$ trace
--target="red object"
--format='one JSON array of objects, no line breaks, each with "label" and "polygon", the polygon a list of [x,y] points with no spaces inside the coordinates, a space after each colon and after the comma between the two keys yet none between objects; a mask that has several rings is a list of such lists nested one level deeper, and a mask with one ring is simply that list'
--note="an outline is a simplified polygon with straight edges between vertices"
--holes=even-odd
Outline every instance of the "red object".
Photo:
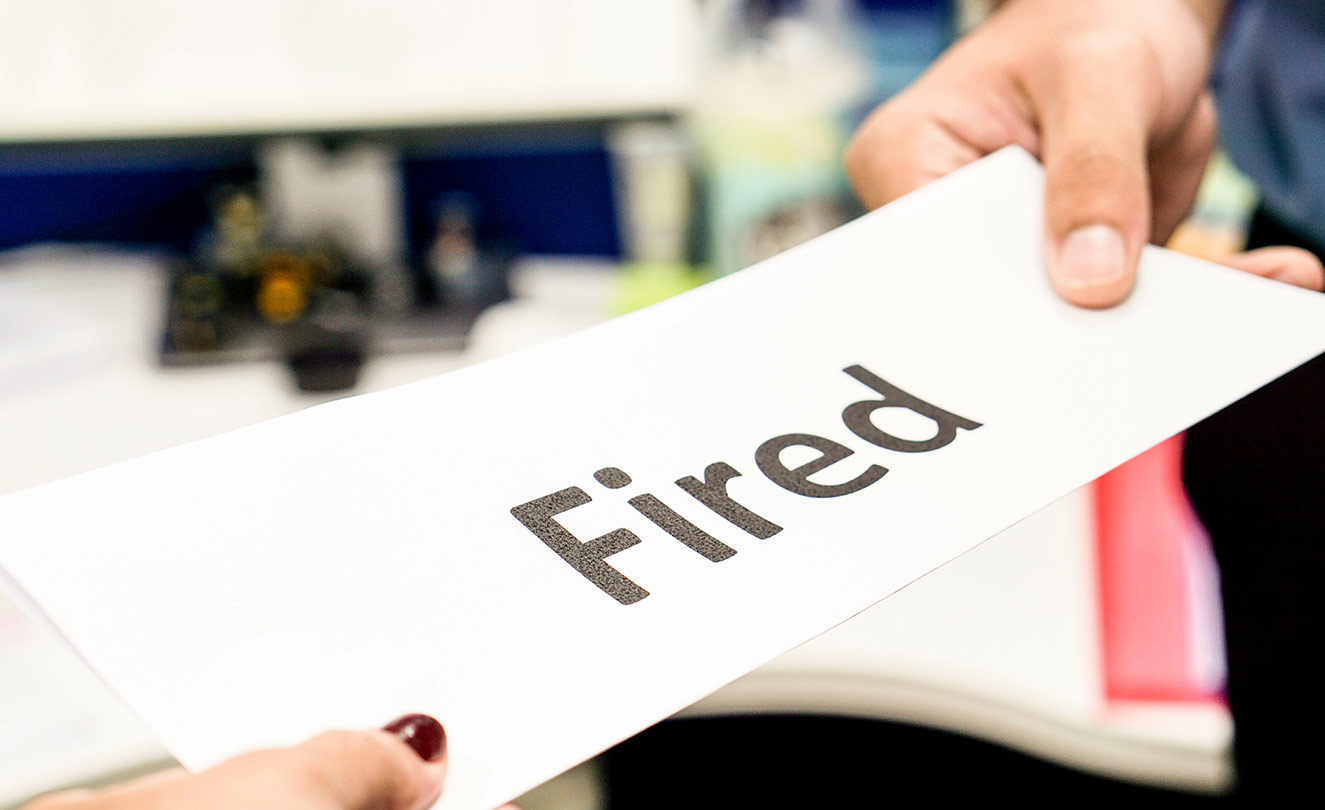
[{"label": "red object", "polygon": [[1210,574],[1195,563],[1208,558],[1208,540],[1188,501],[1181,482],[1182,435],[1158,445],[1095,481],[1098,568],[1105,694],[1108,700],[1197,701],[1219,699],[1220,687],[1202,674],[1200,634],[1212,630],[1198,625],[1199,610],[1218,611],[1218,605],[1199,605],[1198,600],[1214,601],[1215,589],[1201,586],[1199,577]]},{"label": "red object", "polygon": [[441,724],[431,716],[423,714],[407,714],[385,725],[383,730],[396,736],[410,746],[420,758],[427,762],[439,761],[446,749],[446,734]]}]

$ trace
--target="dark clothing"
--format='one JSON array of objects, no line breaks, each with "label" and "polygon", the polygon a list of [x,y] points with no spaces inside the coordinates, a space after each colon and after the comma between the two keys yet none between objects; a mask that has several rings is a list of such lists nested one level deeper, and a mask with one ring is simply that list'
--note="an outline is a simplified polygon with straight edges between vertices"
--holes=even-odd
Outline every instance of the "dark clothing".
[{"label": "dark clothing", "polygon": [[[1325,702],[1316,655],[1325,635],[1325,512],[1320,499],[1325,490],[1325,354],[1190,429],[1185,446],[1184,479],[1190,499],[1211,536],[1221,571],[1228,667],[1228,696],[1234,720],[1234,754],[1238,798],[1270,799],[1309,796],[1319,793],[1319,736],[1325,727]],[[1262,211],[1254,220],[1248,247],[1289,244],[1325,252]]]},{"label": "dark clothing", "polygon": [[[1228,695],[1234,719],[1234,752],[1239,798],[1269,800],[1317,794],[1318,740],[1325,718],[1325,697],[1314,662],[1315,649],[1325,638],[1325,513],[1320,500],[1325,488],[1325,360],[1322,356],[1189,430],[1183,475],[1193,504],[1210,533],[1221,569],[1228,665]],[[1266,208],[1254,219],[1248,247],[1291,244],[1325,255],[1325,4],[1320,0],[1243,0],[1236,8],[1224,38],[1216,84],[1225,147],[1236,164],[1259,185]]]},{"label": "dark clothing", "polygon": [[1242,0],[1235,8],[1223,37],[1215,86],[1221,121],[1221,141],[1236,165],[1256,181],[1263,198],[1279,220],[1319,242],[1325,242],[1325,3],[1320,0]]}]

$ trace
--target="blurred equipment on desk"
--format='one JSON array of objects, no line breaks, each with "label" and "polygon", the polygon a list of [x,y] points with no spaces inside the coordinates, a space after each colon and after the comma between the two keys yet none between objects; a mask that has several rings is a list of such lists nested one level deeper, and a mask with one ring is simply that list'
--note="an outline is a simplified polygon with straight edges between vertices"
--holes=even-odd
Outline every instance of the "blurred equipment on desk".
[{"label": "blurred equipment on desk", "polygon": [[[288,365],[300,390],[322,392],[353,388],[360,368],[371,352],[453,350],[463,345],[476,317],[484,308],[507,298],[510,254],[479,244],[476,207],[460,204],[464,196],[452,195],[437,204],[441,214],[427,254],[427,269],[411,270],[403,266],[404,236],[385,249],[369,240],[346,241],[357,233],[334,218],[318,218],[299,213],[289,199],[297,194],[298,183],[287,179],[261,196],[253,186],[224,185],[213,192],[212,217],[190,255],[172,263],[160,355],[164,366],[177,366],[280,358]],[[285,217],[273,218],[263,200],[280,197]],[[326,210],[328,195],[302,192]],[[288,229],[291,221],[303,221],[303,228]],[[261,176],[268,179],[283,172],[270,170]],[[388,217],[398,229],[401,216]]]},{"label": "blurred equipment on desk", "polygon": [[697,5],[689,0],[589,0],[552,4],[539,0],[497,0],[479,5],[462,0],[348,0],[333,7],[293,0],[237,0],[224,6],[123,0],[111,15],[93,3],[16,0],[0,8],[0,249],[50,242],[160,248],[178,252],[159,322],[162,365],[172,367],[277,359],[288,362],[301,389],[351,386],[357,366],[375,354],[459,349],[478,312],[508,296],[507,268],[517,254],[620,255],[603,133],[620,122],[672,119],[689,103]]}]

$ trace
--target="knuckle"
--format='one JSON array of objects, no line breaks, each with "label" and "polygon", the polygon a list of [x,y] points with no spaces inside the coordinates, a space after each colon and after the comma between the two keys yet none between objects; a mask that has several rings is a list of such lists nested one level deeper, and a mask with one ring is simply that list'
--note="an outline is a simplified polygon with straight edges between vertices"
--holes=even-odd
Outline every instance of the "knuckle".
[{"label": "knuckle", "polygon": [[1131,178],[1137,174],[1137,170],[1116,154],[1098,145],[1090,144],[1082,144],[1064,154],[1058,159],[1062,170],[1066,177],[1074,178],[1074,185],[1086,188],[1114,185]]},{"label": "knuckle", "polygon": [[923,184],[925,178],[924,159],[934,151],[927,147],[927,139],[932,140],[924,107],[904,104],[901,96],[875,110],[850,140],[843,154],[843,167],[847,177],[860,200],[868,208],[876,208]]},{"label": "knuckle", "polygon": [[897,115],[894,106],[885,104],[873,112],[855,133],[848,143],[843,156],[843,165],[849,179],[858,189],[867,190],[876,184],[884,170],[879,159],[893,152],[898,130],[895,121]]},{"label": "knuckle", "polygon": [[1096,70],[1110,70],[1146,64],[1154,58],[1152,46],[1142,35],[1132,29],[1120,27],[1096,27],[1069,30],[1056,40],[1051,50],[1050,57],[1055,66],[1064,71]]},{"label": "knuckle", "polygon": [[868,153],[869,147],[865,139],[864,131],[858,131],[849,142],[843,154],[843,167],[849,179],[855,184],[865,179],[868,167]]},{"label": "knuckle", "polygon": [[1217,109],[1212,94],[1206,92],[1201,95],[1197,102],[1190,119],[1189,130],[1191,132],[1195,148],[1206,154],[1212,153],[1217,143],[1219,126]]}]

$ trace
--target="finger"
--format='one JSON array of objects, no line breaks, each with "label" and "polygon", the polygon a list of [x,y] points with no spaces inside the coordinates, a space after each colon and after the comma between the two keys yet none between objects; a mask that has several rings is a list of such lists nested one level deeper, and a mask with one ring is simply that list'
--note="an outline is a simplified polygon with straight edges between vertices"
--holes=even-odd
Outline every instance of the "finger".
[{"label": "finger", "polygon": [[44,795],[23,806],[20,810],[79,810],[85,806],[88,799],[95,795],[92,791],[85,789],[74,789]]},{"label": "finger", "polygon": [[384,727],[383,732],[333,732],[316,737],[294,750],[304,749],[317,780],[338,801],[332,806],[339,810],[419,810],[431,806],[440,794],[446,770],[446,737],[441,725],[431,717],[415,714],[402,717]]},{"label": "finger", "polygon": [[1156,244],[1166,244],[1177,228],[1191,211],[1215,145],[1217,132],[1217,118],[1214,101],[1210,93],[1204,93],[1185,117],[1175,136],[1165,143],[1153,144],[1149,164],[1153,207],[1151,241]]},{"label": "finger", "polygon": [[138,797],[164,786],[169,786],[189,778],[189,774],[181,768],[173,768],[139,777],[130,781],[98,790],[80,789],[67,790],[45,795],[24,806],[24,810],[100,810],[109,802],[119,801],[122,796],[129,805],[135,803]]},{"label": "finger", "polygon": [[1290,247],[1267,247],[1232,256],[1220,261],[1225,265],[1263,277],[1311,290],[1322,291],[1325,287],[1325,271],[1319,258],[1309,251]]},{"label": "finger", "polygon": [[292,748],[265,750],[242,755],[193,777],[179,770],[98,791],[67,792],[40,799],[27,810],[173,810],[184,806],[196,810],[417,810],[432,806],[440,794],[446,771],[446,735],[439,722],[425,715],[405,715],[378,731],[325,733]]},{"label": "finger", "polygon": [[978,159],[983,154],[933,117],[912,113],[906,99],[899,99],[877,109],[856,132],[845,153],[844,168],[858,198],[869,209],[877,208]]},{"label": "finger", "polygon": [[439,796],[446,771],[445,733],[436,721],[425,715],[407,715],[387,725],[382,731],[329,731],[292,748],[257,752],[238,757],[201,774],[192,785],[200,799],[193,806],[202,810],[229,810],[233,807],[314,810],[417,810],[431,806]]},{"label": "finger", "polygon": [[1028,80],[1028,95],[1042,122],[1042,156],[1046,171],[1046,261],[1051,282],[1062,297],[1074,304],[1090,307],[1109,307],[1123,300],[1131,290],[1140,253],[1149,236],[1151,222],[1147,167],[1147,144],[1157,102],[1154,93],[1156,65],[1143,44],[1118,34],[1065,36],[1056,57],[1050,60]]}]

